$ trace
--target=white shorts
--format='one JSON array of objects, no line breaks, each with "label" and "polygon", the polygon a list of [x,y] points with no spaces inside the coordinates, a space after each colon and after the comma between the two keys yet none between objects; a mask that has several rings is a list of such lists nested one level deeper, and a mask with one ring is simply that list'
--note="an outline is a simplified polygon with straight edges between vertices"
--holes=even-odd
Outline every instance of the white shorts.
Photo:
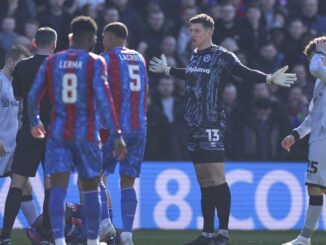
[{"label": "white shorts", "polygon": [[0,177],[4,176],[10,172],[11,172],[11,169],[13,161],[14,156],[14,152],[9,152],[4,155],[6,156],[0,157]]},{"label": "white shorts", "polygon": [[321,187],[326,189],[326,139],[322,139],[324,140],[317,141],[310,143],[309,150],[309,161],[306,174],[306,184],[309,185],[313,185]]}]

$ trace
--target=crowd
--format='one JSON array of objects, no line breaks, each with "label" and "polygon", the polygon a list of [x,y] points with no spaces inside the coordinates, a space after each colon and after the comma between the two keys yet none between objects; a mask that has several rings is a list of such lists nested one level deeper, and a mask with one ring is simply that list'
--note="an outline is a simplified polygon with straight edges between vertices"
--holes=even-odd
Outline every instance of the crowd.
[{"label": "crowd", "polygon": [[[326,33],[326,1],[309,0],[156,0],[4,0],[0,2],[1,29],[0,34],[0,66],[2,67],[5,51],[15,44],[25,46],[32,54],[34,47],[32,41],[38,28],[42,26],[54,27],[58,34],[57,50],[68,48],[69,23],[75,15],[89,15],[95,19],[101,31],[106,24],[119,20],[126,24],[129,30],[128,47],[140,51],[147,60],[162,53],[166,55],[169,66],[185,67],[192,51],[191,42],[188,27],[188,20],[196,14],[203,12],[213,16],[215,23],[213,42],[235,53],[243,64],[267,73],[272,73],[284,65],[289,65],[290,71],[297,74],[298,80],[295,86],[289,89],[285,89],[264,84],[257,84],[253,81],[244,81],[239,77],[233,77],[226,86],[223,95],[228,121],[228,127],[226,141],[226,152],[229,160],[258,161],[303,160],[307,159],[307,138],[296,145],[289,154],[282,150],[280,141],[301,123],[308,112],[308,105],[312,95],[314,81],[308,72],[307,61],[302,52],[305,45],[314,37]],[[148,101],[148,136],[145,160],[189,160],[186,148],[187,133],[183,117],[184,105],[183,99],[185,82],[168,76],[158,76],[150,73],[150,91]],[[100,30],[95,53],[103,52],[102,35]]]}]

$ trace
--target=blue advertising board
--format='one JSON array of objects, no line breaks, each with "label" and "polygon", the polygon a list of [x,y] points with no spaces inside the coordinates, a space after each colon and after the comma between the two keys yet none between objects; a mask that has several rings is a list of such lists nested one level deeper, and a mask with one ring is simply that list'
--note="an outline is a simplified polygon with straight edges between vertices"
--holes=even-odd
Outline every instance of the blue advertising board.
[{"label": "blue advertising board", "polygon": [[[230,229],[242,229],[246,230],[265,229],[271,230],[290,229],[302,229],[306,210],[308,203],[308,199],[304,183],[306,167],[306,163],[256,163],[238,162],[226,164],[226,177],[230,186],[232,195],[232,202],[230,222]],[[136,188],[138,199],[138,207],[135,219],[135,228],[156,229],[201,229],[203,220],[201,216],[200,203],[200,193],[192,163],[188,162],[144,162],[141,177],[136,183]],[[121,227],[119,177],[116,173],[108,178],[108,183],[113,201],[114,222],[117,227]],[[43,196],[42,172],[40,168],[36,177],[32,179],[32,185],[34,189],[34,200],[40,212],[43,201]],[[67,201],[79,204],[79,194],[77,186],[77,176],[72,174],[69,186]],[[0,179],[0,226],[2,223],[5,198],[10,182],[10,178]],[[15,224],[15,228],[26,227],[25,217],[20,212]],[[324,204],[324,210],[318,226],[319,229],[326,230],[326,209]]]}]

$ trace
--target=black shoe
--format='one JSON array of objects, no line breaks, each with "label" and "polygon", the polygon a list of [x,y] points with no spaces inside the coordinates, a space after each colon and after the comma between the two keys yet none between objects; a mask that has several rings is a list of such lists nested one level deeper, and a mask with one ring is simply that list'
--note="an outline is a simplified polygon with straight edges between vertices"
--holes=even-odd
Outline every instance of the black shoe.
[{"label": "black shoe", "polygon": [[230,241],[228,237],[221,235],[223,234],[218,234],[214,239],[214,245],[230,245]]},{"label": "black shoe", "polygon": [[5,239],[1,238],[0,239],[0,245],[12,245],[12,239],[8,238]]},{"label": "black shoe", "polygon": [[192,241],[184,244],[185,245],[214,245],[215,243],[214,244],[215,237],[210,238],[202,236],[201,234],[199,237]]},{"label": "black shoe", "polygon": [[115,240],[115,237],[113,236],[105,240],[105,243],[108,245],[116,245],[117,244]]}]

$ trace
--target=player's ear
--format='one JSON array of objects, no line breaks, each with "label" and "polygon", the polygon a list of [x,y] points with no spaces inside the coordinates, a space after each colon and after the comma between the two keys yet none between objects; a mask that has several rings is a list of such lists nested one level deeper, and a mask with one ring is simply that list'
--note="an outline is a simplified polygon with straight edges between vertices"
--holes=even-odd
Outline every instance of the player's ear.
[{"label": "player's ear", "polygon": [[56,42],[53,42],[51,45],[51,49],[55,50],[56,48]]},{"label": "player's ear", "polygon": [[34,38],[32,41],[32,47],[35,49],[37,45],[36,44],[36,40]]}]

